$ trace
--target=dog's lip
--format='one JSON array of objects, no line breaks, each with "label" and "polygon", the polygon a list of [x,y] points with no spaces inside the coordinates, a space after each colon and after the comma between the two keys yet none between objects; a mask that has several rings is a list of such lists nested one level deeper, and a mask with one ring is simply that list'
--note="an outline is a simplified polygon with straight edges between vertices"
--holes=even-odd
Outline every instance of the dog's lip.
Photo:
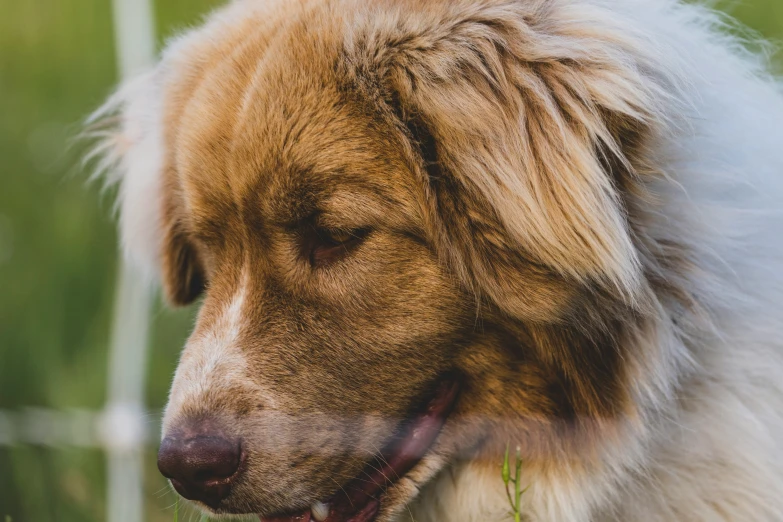
[{"label": "dog's lip", "polygon": [[[371,500],[357,512],[348,519],[341,519],[347,522],[371,522],[379,512],[380,502],[376,499]],[[311,522],[314,518],[309,509],[296,515],[280,517],[268,518],[260,517],[261,522]],[[333,520],[331,513],[326,520]]]},{"label": "dog's lip", "polygon": [[[324,522],[370,522],[377,516],[380,506],[379,498],[389,487],[412,469],[427,453],[437,438],[456,401],[459,389],[458,380],[449,379],[440,382],[434,396],[425,409],[408,422],[391,444],[372,461],[360,476],[343,487],[331,498],[324,503],[329,506],[329,512]],[[310,509],[292,515],[260,517],[260,522],[309,522],[314,519]]]}]

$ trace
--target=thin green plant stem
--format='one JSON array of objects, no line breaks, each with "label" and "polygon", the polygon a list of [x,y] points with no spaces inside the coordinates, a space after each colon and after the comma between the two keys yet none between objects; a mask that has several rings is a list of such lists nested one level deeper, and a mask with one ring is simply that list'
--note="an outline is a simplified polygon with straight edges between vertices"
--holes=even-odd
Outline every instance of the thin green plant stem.
[{"label": "thin green plant stem", "polygon": [[[509,458],[509,445],[507,445],[502,466],[502,479],[504,483],[508,500],[514,515],[514,522],[521,522],[521,497],[527,490],[529,486],[523,489],[521,487],[521,479],[522,463],[521,448],[517,445],[515,463],[514,476],[512,479]],[[510,484],[514,484],[514,495],[512,496],[509,488]]]},{"label": "thin green plant stem", "polygon": [[178,522],[179,508],[179,496],[176,497],[174,508],[174,522]]},{"label": "thin green plant stem", "polygon": [[515,522],[521,522],[521,514],[520,510],[521,498],[521,491],[520,487],[522,463],[521,455],[521,451],[519,447],[517,447],[516,454],[514,487],[515,491],[515,499],[514,508]]},{"label": "thin green plant stem", "polygon": [[509,503],[513,508],[514,503],[509,490],[509,483],[513,481],[510,475],[509,454],[509,445],[507,444],[505,452],[502,470],[502,477],[505,487],[505,489]]}]

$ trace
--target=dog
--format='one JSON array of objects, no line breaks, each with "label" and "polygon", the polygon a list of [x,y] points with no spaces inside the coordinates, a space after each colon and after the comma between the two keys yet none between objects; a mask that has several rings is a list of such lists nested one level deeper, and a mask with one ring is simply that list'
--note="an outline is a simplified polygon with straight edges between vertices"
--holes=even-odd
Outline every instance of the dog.
[{"label": "dog", "polygon": [[161,285],[174,306],[201,300],[197,323],[181,355],[164,418],[158,467],[180,494],[214,516],[255,515],[263,521],[391,522],[594,521],[783,521],[783,96],[760,54],[724,30],[730,22],[704,7],[668,0],[236,0],[168,44],[155,68],[120,88],[93,119],[109,137],[100,144],[109,179],[118,182],[123,251]]}]

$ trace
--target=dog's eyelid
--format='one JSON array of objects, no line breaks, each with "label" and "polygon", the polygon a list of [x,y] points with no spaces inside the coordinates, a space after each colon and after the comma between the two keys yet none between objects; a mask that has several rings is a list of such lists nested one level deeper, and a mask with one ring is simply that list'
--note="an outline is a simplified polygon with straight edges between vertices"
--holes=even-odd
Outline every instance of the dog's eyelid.
[{"label": "dog's eyelid", "polygon": [[308,231],[303,238],[303,253],[313,268],[321,268],[333,264],[349,255],[363,243],[372,230],[368,227],[349,229],[329,229],[311,224]]}]

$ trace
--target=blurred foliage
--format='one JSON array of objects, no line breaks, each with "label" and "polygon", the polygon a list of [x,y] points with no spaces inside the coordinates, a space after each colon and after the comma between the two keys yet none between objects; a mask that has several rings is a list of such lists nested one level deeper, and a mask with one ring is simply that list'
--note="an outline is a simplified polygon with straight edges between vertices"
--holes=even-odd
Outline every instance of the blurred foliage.
[{"label": "blurred foliage", "polygon": [[[104,401],[109,331],[117,257],[110,196],[101,196],[99,187],[85,185],[86,174],[79,169],[79,147],[71,146],[81,120],[105,98],[117,81],[110,0],[0,0],[0,223],[0,408],[11,409],[29,406],[61,408],[100,408]],[[100,451],[21,447],[10,450],[0,447],[0,517],[10,515],[15,522],[94,521],[104,520],[104,460]],[[162,409],[173,369],[191,318],[191,310],[173,312],[160,307],[155,314],[148,394],[150,409]],[[158,34],[167,36],[198,20],[218,0],[160,0],[155,3]],[[156,470],[152,450],[147,461],[148,520],[171,520],[172,497]]]},{"label": "blurred foliage", "polygon": [[[104,400],[107,343],[116,269],[116,239],[111,220],[111,197],[100,196],[98,187],[85,186],[85,175],[78,166],[78,147],[68,147],[84,116],[101,103],[116,81],[110,0],[0,0],[0,237],[0,408],[13,409],[29,406],[61,408],[100,408]],[[99,451],[21,447],[10,449],[0,447],[0,518],[7,514],[16,522],[74,522],[104,520],[104,458]],[[193,310],[171,311],[159,306],[155,313],[148,385],[148,408],[162,408],[180,347],[191,323]],[[783,37],[783,0],[748,0],[727,9],[771,40]],[[220,0],[156,0],[156,21],[161,39],[194,22]],[[171,520],[174,500],[156,471],[152,449],[147,460],[147,521]]]}]

